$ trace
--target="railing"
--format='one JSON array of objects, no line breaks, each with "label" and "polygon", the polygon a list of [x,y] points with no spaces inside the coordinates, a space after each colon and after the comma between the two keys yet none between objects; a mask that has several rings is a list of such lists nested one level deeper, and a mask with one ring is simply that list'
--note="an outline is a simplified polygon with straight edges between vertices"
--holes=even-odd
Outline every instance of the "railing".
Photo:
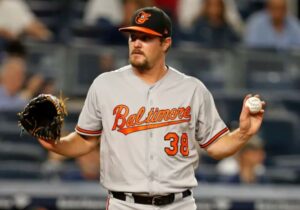
[{"label": "railing", "polygon": [[[171,49],[167,57],[167,64],[185,73],[199,78],[213,91],[224,91],[234,92],[237,90],[245,89],[275,91],[288,91],[300,89],[300,52],[281,52],[259,51],[250,50],[239,48],[219,50],[207,49],[196,47],[180,47]],[[41,72],[47,75],[57,78],[59,88],[71,95],[75,95],[84,96],[92,80],[104,71],[116,69],[128,63],[128,51],[126,47],[105,46],[97,45],[80,45],[78,44],[69,46],[48,44],[32,44],[27,44],[29,51],[29,70],[33,72]]]},{"label": "railing", "polygon": [[[106,205],[107,191],[100,186],[98,182],[79,183],[41,182],[8,182],[0,182],[0,209],[11,209],[14,207],[19,207],[16,209],[23,209],[28,206],[33,207],[43,207],[55,210],[56,209],[83,209],[104,210]],[[274,186],[270,185],[262,186],[249,186],[205,184],[200,183],[193,191],[194,196],[197,204],[198,209],[205,210],[281,210],[296,210],[300,209],[300,186]]]}]

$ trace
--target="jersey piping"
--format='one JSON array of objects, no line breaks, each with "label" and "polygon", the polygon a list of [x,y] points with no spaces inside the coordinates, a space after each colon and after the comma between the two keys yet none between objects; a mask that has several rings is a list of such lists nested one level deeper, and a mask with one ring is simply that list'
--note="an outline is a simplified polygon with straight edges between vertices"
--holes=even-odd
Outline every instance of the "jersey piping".
[{"label": "jersey piping", "polygon": [[100,130],[95,131],[89,130],[88,130],[81,128],[77,125],[75,129],[75,131],[79,133],[80,134],[90,136],[97,136],[101,134],[103,132]]},{"label": "jersey piping", "polygon": [[207,147],[214,142],[221,136],[227,132],[228,131],[230,130],[226,127],[226,128],[223,129],[219,132],[206,143],[202,145],[200,143],[200,147],[202,148],[206,148]]}]

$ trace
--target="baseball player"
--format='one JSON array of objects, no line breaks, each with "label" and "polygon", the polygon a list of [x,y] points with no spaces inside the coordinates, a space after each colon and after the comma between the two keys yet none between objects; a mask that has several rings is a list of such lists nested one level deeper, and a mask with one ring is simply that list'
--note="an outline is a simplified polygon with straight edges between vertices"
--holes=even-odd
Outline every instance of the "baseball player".
[{"label": "baseball player", "polygon": [[203,148],[211,157],[219,159],[232,155],[237,151],[259,130],[263,117],[263,109],[257,115],[251,115],[248,108],[244,105],[241,112],[239,128],[231,133],[220,117],[215,107],[213,97],[204,85],[197,79],[183,74],[171,67],[166,65],[165,59],[172,42],[171,36],[172,30],[170,18],[161,10],[155,7],[146,7],[136,11],[132,18],[131,25],[119,30],[129,33],[129,60],[130,64],[112,72],[102,74],[95,79],[89,90],[76,127],[74,132],[63,138],[57,143],[39,140],[42,145],[50,150],[63,155],[76,157],[88,153],[96,147],[100,147],[100,180],[103,186],[108,190],[107,209],[112,210],[145,210],[149,209],[176,210],[192,210],[197,208],[192,193],[192,188],[197,186],[197,182],[194,172],[198,165],[199,159],[199,149]]}]

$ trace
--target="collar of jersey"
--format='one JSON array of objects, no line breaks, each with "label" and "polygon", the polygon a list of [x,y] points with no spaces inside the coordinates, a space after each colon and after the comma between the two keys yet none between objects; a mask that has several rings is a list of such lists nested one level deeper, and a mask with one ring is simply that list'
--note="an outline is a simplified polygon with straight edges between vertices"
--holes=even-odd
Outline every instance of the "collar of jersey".
[{"label": "collar of jersey", "polygon": [[167,73],[161,78],[156,82],[155,83],[150,85],[151,84],[148,84],[140,78],[135,74],[132,68],[131,67],[129,73],[133,75],[135,80],[139,82],[138,83],[142,85],[143,86],[144,86],[148,89],[154,89],[154,88],[159,86],[162,82],[169,78],[172,70],[170,69],[168,65],[166,65],[167,69]]}]

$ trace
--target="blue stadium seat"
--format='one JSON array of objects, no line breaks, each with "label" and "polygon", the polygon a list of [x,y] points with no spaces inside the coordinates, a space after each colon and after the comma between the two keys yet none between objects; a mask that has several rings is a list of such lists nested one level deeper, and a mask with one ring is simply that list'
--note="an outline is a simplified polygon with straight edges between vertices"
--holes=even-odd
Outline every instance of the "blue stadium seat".
[{"label": "blue stadium seat", "polygon": [[18,119],[17,113],[21,111],[22,110],[1,110],[0,113],[0,123],[3,122],[13,122],[17,123]]},{"label": "blue stadium seat", "polygon": [[183,51],[179,50],[175,53],[170,53],[169,58],[170,61],[174,60],[179,62],[178,69],[188,75],[193,76],[200,79],[210,90],[216,89],[220,89],[224,88],[225,82],[225,78],[223,74],[218,67],[222,66],[222,63],[226,61],[221,59],[220,54],[217,54],[213,51],[206,49],[198,51],[193,50],[189,51]]},{"label": "blue stadium seat", "polygon": [[33,74],[38,73],[43,75],[43,76],[56,79],[56,81],[59,81],[61,74],[64,70],[66,63],[65,64],[66,60],[65,50],[62,45],[58,46],[59,45],[44,44],[46,45],[33,44],[32,44],[25,46],[29,49],[28,52],[28,56],[27,60],[28,64],[28,70]]},{"label": "blue stadium seat", "polygon": [[71,10],[72,20],[73,24],[78,24],[82,23],[82,22],[84,15],[84,11],[86,7],[86,5],[88,1],[89,0],[78,0],[76,1],[72,1],[71,4]]},{"label": "blue stadium seat", "polygon": [[104,57],[108,55],[112,57],[113,61],[112,62],[112,67],[108,70],[112,70],[122,66],[128,64],[128,49],[123,47],[118,47],[110,48],[112,47],[103,46],[99,47],[94,45],[92,46],[73,45],[72,51],[73,57],[72,70],[71,68],[69,74],[74,76],[68,78],[68,85],[65,89],[69,90],[70,94],[74,96],[85,96],[88,89],[91,84],[89,81],[92,81],[97,76],[104,72],[101,68],[101,64],[100,60],[101,60],[103,54]]},{"label": "blue stadium seat", "polygon": [[17,121],[13,121],[11,122],[9,121],[3,122],[4,121],[0,122],[0,140],[3,141],[13,142],[18,143],[22,143],[24,142],[28,144],[38,144],[37,140],[31,136],[25,131],[22,134],[22,130],[21,127],[18,126]]},{"label": "blue stadium seat", "polygon": [[291,154],[295,152],[293,147],[294,147],[296,139],[296,132],[297,126],[299,122],[297,118],[293,115],[289,113],[284,113],[282,114],[278,113],[270,116],[265,116],[265,118],[261,128],[261,135],[264,140],[265,144],[265,149],[267,153],[267,157],[275,156],[280,155]]},{"label": "blue stadium seat", "polygon": [[246,82],[246,87],[252,89],[278,90],[291,90],[296,88],[296,84],[294,76],[291,73],[289,69],[292,61],[288,55],[288,53],[285,54],[273,52],[258,51],[252,51],[248,50],[242,54],[243,66],[245,74]]},{"label": "blue stadium seat", "polygon": [[295,113],[300,119],[300,95],[299,93],[299,97],[287,98],[282,98],[281,100],[283,104],[286,108],[288,110]]},{"label": "blue stadium seat", "polygon": [[26,179],[27,180],[32,180],[41,179],[42,177],[41,171],[40,168],[40,164],[34,162],[28,161],[0,161],[0,177],[1,179],[20,180]]},{"label": "blue stadium seat", "polygon": [[6,142],[1,142],[0,153],[0,161],[14,160],[19,161],[41,162],[45,160],[47,156],[47,153],[45,149],[38,145],[32,145],[24,143]]},{"label": "blue stadium seat", "polygon": [[78,118],[80,113],[75,111],[68,112],[68,115],[65,117],[63,130],[72,131],[74,131],[74,129],[78,121]]},{"label": "blue stadium seat", "polygon": [[198,181],[202,183],[205,182],[211,183],[218,182],[219,180],[219,176],[215,166],[215,164],[213,164],[201,163],[197,169],[196,168],[195,175]]},{"label": "blue stadium seat", "polygon": [[[79,67],[82,71],[82,74],[78,77],[78,81],[79,83],[88,85],[91,84],[94,79],[101,73],[99,67],[99,62],[100,60],[99,55],[95,54],[82,54],[79,58],[78,63]],[[88,69],[88,71],[84,70],[87,69]],[[84,72],[86,73],[83,73]]]},{"label": "blue stadium seat", "polygon": [[240,120],[239,119],[239,118],[243,103],[243,99],[244,95],[236,94],[238,95],[233,94],[231,95],[224,95],[223,98],[224,103],[223,103],[226,108],[227,116],[227,122],[231,123],[231,122]]},{"label": "blue stadium seat", "polygon": [[233,121],[233,119],[229,119],[230,113],[228,112],[225,100],[224,101],[223,97],[218,96],[218,94],[213,92],[212,94],[214,97],[215,104],[218,112],[220,116],[227,125],[228,123],[228,127],[231,121]]}]

